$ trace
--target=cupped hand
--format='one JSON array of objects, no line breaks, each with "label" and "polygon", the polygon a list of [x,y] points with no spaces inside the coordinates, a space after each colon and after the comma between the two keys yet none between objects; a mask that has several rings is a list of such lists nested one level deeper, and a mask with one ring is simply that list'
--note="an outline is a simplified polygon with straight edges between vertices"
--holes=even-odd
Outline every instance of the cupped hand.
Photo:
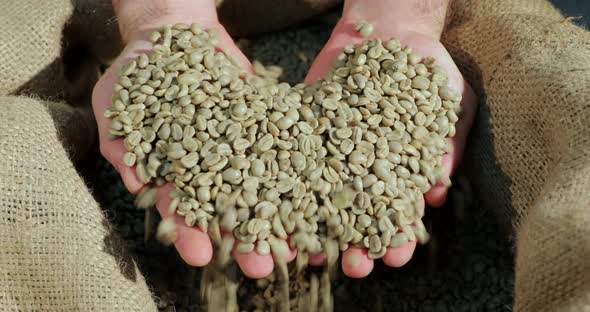
[{"label": "cupped hand", "polygon": [[[104,113],[112,104],[113,85],[118,81],[118,73],[121,67],[137,57],[142,53],[149,53],[152,47],[152,43],[148,39],[150,33],[168,24],[183,23],[197,23],[204,29],[214,29],[219,37],[219,47],[224,49],[240,60],[246,70],[251,71],[251,64],[237,47],[222,25],[218,21],[213,0],[178,1],[149,0],[149,1],[132,0],[125,1],[112,1],[119,21],[120,31],[126,44],[125,48],[96,84],[93,91],[92,100],[99,131],[100,149],[102,154],[113,166],[120,175],[127,189],[134,194],[138,194],[145,186],[138,177],[135,171],[135,167],[129,167],[124,163],[123,158],[126,151],[122,139],[110,140],[109,135],[109,129],[111,120],[104,117]],[[171,199],[168,193],[175,188],[173,184],[167,184],[156,188],[156,207],[163,218],[171,217],[175,219],[176,227],[176,237],[174,244],[181,257],[189,264],[195,266],[204,266],[211,261],[213,253],[212,243],[208,235],[196,227],[187,226],[183,218],[177,215],[170,215],[168,209]],[[271,273],[273,269],[273,260],[271,255],[262,256],[254,252],[243,254],[234,251],[234,257],[246,275],[255,278],[263,277]],[[291,253],[288,260],[293,259],[295,253]]]},{"label": "cupped hand", "polygon": [[[119,21],[122,36],[126,43],[126,48],[106,72],[94,88],[93,97],[93,106],[99,129],[100,148],[103,155],[120,174],[124,183],[130,192],[138,194],[144,186],[136,175],[134,167],[127,167],[122,160],[126,151],[122,139],[110,140],[108,134],[110,120],[103,116],[104,111],[111,106],[111,100],[113,85],[116,81],[120,67],[141,54],[149,51],[152,45],[147,39],[150,32],[168,24],[180,23],[197,23],[206,29],[215,29],[220,39],[219,47],[226,49],[240,60],[246,69],[251,71],[251,65],[247,59],[235,45],[217,18],[214,1],[210,0],[181,1],[151,0],[147,1],[131,0],[121,2],[114,0],[113,2]],[[444,158],[444,166],[450,176],[460,158],[467,134],[471,124],[475,107],[475,99],[472,91],[466,84],[451,58],[439,41],[440,34],[427,32],[428,27],[408,27],[414,31],[400,31],[400,27],[392,26],[390,16],[384,16],[382,11],[351,10],[353,1],[347,1],[342,19],[335,29],[330,39],[314,63],[305,81],[311,82],[324,75],[344,45],[359,43],[363,40],[353,29],[352,25],[362,18],[376,26],[371,37],[389,38],[394,36],[423,56],[434,56],[440,65],[447,69],[451,86],[463,94],[463,114],[457,126],[457,134],[452,140],[454,151]],[[174,244],[182,258],[189,264],[196,266],[206,265],[212,258],[213,248],[208,235],[197,228],[185,225],[183,217],[169,215],[168,208],[171,200],[168,193],[175,187],[169,184],[157,188],[157,207],[162,217],[173,217],[176,222],[177,237]],[[234,250],[233,255],[245,274],[253,278],[260,278],[272,273],[274,260],[271,255],[261,255],[255,252],[243,254]],[[362,277],[368,275],[373,267],[373,261],[368,258],[366,249],[350,248],[342,256],[342,267],[344,272],[351,277]],[[400,266],[406,263],[412,256],[416,243],[411,241],[407,245],[389,249],[382,261],[391,266]],[[427,202],[433,206],[439,206],[445,201],[446,189],[441,185],[433,188],[425,197]],[[320,265],[323,261],[324,256],[310,256],[310,264]],[[296,255],[292,249],[286,260],[291,261]],[[383,3],[397,0],[382,0]],[[425,0],[429,1],[446,1],[444,0]],[[374,1],[375,5],[381,1]]]},{"label": "cupped hand", "polygon": [[[372,0],[370,5],[360,0],[348,0],[345,4],[342,18],[336,26],[330,38],[315,60],[306,78],[305,83],[311,83],[325,75],[339,54],[346,45],[361,43],[365,39],[353,28],[356,23],[363,20],[373,25],[374,29],[368,39],[379,38],[385,41],[395,37],[404,46],[409,46],[415,52],[423,57],[434,57],[437,63],[447,71],[449,86],[462,94],[461,108],[462,112],[456,127],[456,135],[450,139],[453,151],[443,156],[442,162],[446,175],[450,177],[461,160],[468,133],[472,124],[477,103],[474,93],[462,76],[450,55],[440,41],[448,0],[420,0],[416,1],[394,0]],[[373,270],[374,262],[367,256],[367,250],[355,247],[351,247],[342,254],[342,269],[347,276],[358,278],[365,277]],[[411,241],[397,248],[389,248],[382,260],[386,265],[393,267],[402,266],[410,260],[416,247],[416,241]],[[427,193],[419,204],[423,210],[425,203],[437,208],[445,202],[448,188],[439,182]]]}]

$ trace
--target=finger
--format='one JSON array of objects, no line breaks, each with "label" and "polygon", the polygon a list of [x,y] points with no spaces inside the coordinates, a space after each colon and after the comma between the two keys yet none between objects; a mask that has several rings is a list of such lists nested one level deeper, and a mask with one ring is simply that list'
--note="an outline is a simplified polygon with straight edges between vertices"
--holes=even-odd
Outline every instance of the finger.
[{"label": "finger", "polygon": [[289,247],[289,252],[286,257],[286,262],[288,263],[292,261],[296,258],[297,254],[297,250],[290,247],[290,244]]},{"label": "finger", "polygon": [[411,259],[413,254],[416,247],[416,241],[410,241],[405,244],[401,246],[397,247],[388,247],[386,253],[382,259],[385,264],[391,267],[400,267],[406,264]]},{"label": "finger", "polygon": [[135,57],[145,49],[147,43],[137,43],[127,47],[123,53],[124,57],[119,57],[117,61],[109,68],[101,78],[93,90],[92,97],[92,104],[98,130],[101,154],[117,171],[120,175],[126,187],[131,193],[136,194],[140,191],[143,185],[137,176],[134,168],[131,168],[124,164],[123,157],[126,151],[122,139],[111,140],[109,137],[109,129],[112,121],[104,116],[104,112],[111,107],[112,103],[113,86],[117,81],[117,75],[120,65],[128,62]]},{"label": "finger", "polygon": [[368,258],[368,253],[367,249],[352,246],[343,253],[342,260],[342,269],[344,274],[352,278],[363,278],[369,275],[372,270],[374,266],[374,261]]},{"label": "finger", "polygon": [[[263,278],[267,276],[272,272],[274,268],[274,264],[273,259],[271,254],[261,255],[254,251],[247,253],[239,253],[234,246],[233,255],[234,258],[245,275],[249,277],[254,279],[258,279]],[[240,242],[236,242],[236,246],[237,244]]]},{"label": "finger", "polygon": [[99,137],[101,141],[110,141],[108,138],[108,132],[111,122],[111,120],[104,117],[104,113],[112,104],[113,85],[118,81],[119,71],[122,65],[127,63],[142,53],[147,53],[151,46],[150,42],[144,40],[140,41],[136,41],[126,46],[117,59],[108,69],[100,79],[100,80],[95,87],[92,94],[92,103],[99,130]]},{"label": "finger", "polygon": [[324,264],[326,260],[326,255],[323,253],[319,253],[321,254],[310,255],[309,258],[308,263],[313,266],[320,266]]},{"label": "finger", "polygon": [[220,42],[219,46],[225,48],[225,52],[228,57],[236,57],[240,64],[243,69],[249,72],[253,72],[252,65],[248,59],[243,53],[236,45],[234,41],[228,33],[221,27],[217,27],[215,28],[219,36]]},{"label": "finger", "polygon": [[324,46],[314,61],[304,81],[307,84],[312,83],[318,79],[324,77],[328,72],[332,64],[337,58],[338,54],[342,51],[343,47],[349,44],[357,44],[363,41],[363,38],[358,35],[350,25],[337,24],[334,29],[328,41]]},{"label": "finger", "polygon": [[209,236],[201,230],[196,227],[191,226],[187,226],[182,217],[175,214],[172,216],[168,210],[171,200],[169,194],[174,187],[172,184],[167,184],[157,189],[157,208],[162,218],[173,217],[175,221],[177,234],[177,238],[174,244],[182,259],[189,264],[195,266],[203,266],[209,263],[212,257],[212,245]]},{"label": "finger", "polygon": [[290,237],[288,237],[286,241],[281,239],[278,239],[280,243],[283,243],[287,246],[288,250],[288,251],[285,257],[285,261],[288,263],[292,261],[296,258],[297,254],[297,250],[291,247],[290,242]]},{"label": "finger", "polygon": [[[475,116],[477,99],[474,92],[466,82],[462,80],[463,86],[459,89],[452,85],[458,83],[450,81],[450,85],[457,90],[461,90],[462,94],[462,100],[461,102],[462,112],[456,126],[456,136],[447,139],[451,145],[451,152],[447,154],[443,155],[442,162],[445,172],[448,177],[452,176],[463,156],[467,138]],[[425,195],[426,200],[431,207],[440,207],[445,201],[448,191],[446,186],[439,182],[428,192]]]},{"label": "finger", "polygon": [[[449,87],[462,94],[461,107],[462,112],[458,121],[455,126],[456,130],[455,136],[447,139],[451,146],[451,152],[442,156],[442,165],[444,170],[444,174],[448,177],[452,176],[463,155],[464,149],[468,134],[474,119],[476,102],[476,98],[474,93],[465,80],[447,50],[439,42],[435,42],[430,38],[423,36],[413,35],[409,37],[402,38],[414,51],[424,57],[429,56],[434,56],[438,65],[444,68],[447,72]],[[426,202],[433,207],[439,207],[444,204],[449,188],[439,181],[425,195]]]},{"label": "finger", "polygon": [[[439,180],[428,192],[424,194],[424,197],[429,206],[434,208],[441,207],[445,202],[448,191],[448,187]],[[444,170],[443,174],[450,178],[453,170],[453,162],[455,162],[454,158],[456,154],[452,152],[442,156],[442,165]],[[455,144],[451,143],[453,148]]]},{"label": "finger", "polygon": [[[452,148],[450,152],[442,156],[442,165],[444,170],[443,174],[447,177],[451,177],[460,161],[462,156],[468,129],[464,129],[460,128],[461,122],[465,123],[460,118],[456,126],[456,133],[454,137],[446,138]],[[467,89],[470,90],[466,85],[459,71],[456,67],[454,63],[447,61],[449,60],[445,57],[439,63],[447,69],[449,78],[449,86],[454,89],[464,94]],[[445,203],[448,190],[448,186],[444,185],[440,180],[425,194],[425,198],[428,204],[432,207],[440,207]],[[462,98],[462,107],[467,106],[463,103],[470,103],[463,99]],[[440,53],[448,54],[446,51]]]},{"label": "finger", "polygon": [[111,98],[113,91],[113,86],[116,82],[116,78],[111,71],[107,71],[101,78],[93,90],[92,97],[93,110],[96,119],[99,132],[99,138],[101,142],[110,142],[108,132],[111,123],[110,119],[104,118],[104,113],[112,104]]},{"label": "finger", "polygon": [[131,167],[127,166],[123,161],[123,158],[126,151],[122,139],[111,141],[107,139],[107,141],[101,141],[100,146],[101,152],[103,156],[115,169],[119,173],[126,188],[133,194],[138,194],[144,185],[138,178],[135,170],[135,166]]}]

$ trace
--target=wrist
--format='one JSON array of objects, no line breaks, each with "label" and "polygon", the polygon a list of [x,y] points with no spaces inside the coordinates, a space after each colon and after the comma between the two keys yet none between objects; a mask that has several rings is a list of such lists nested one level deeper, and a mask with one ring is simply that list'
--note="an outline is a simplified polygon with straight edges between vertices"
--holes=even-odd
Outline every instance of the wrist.
[{"label": "wrist", "polygon": [[439,40],[444,29],[448,6],[451,0],[374,0],[370,1],[362,0],[345,0],[341,22],[344,24],[354,24],[359,21],[364,20],[372,24],[376,30],[380,30],[389,33],[419,33]]},{"label": "wrist", "polygon": [[197,22],[203,26],[218,24],[215,0],[112,0],[115,13],[117,17],[122,38],[126,42],[136,39],[150,32],[167,24],[172,24],[181,22],[189,24],[193,22]]}]

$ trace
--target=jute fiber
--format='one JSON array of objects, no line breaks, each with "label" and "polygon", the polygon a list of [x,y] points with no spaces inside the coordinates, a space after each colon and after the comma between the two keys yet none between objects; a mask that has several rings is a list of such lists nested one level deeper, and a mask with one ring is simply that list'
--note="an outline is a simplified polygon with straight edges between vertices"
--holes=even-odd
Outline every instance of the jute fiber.
[{"label": "jute fiber", "polygon": [[[481,101],[464,160],[465,169],[469,173],[480,203],[507,220],[514,230],[516,276],[515,311],[590,311],[590,168],[590,34],[574,25],[545,0],[455,0],[443,41]],[[83,140],[68,140],[68,135],[80,130],[68,124],[79,112],[65,104],[65,72],[61,64],[62,32],[74,11],[73,3],[66,0],[26,1],[4,1],[0,6],[0,152],[0,311],[148,311],[156,309],[143,277],[118,241],[108,222],[72,165],[72,151],[81,148]],[[251,32],[265,31],[264,27],[256,25]],[[242,23],[259,18],[251,16]]]},{"label": "jute fiber", "polygon": [[61,52],[60,38],[64,25],[72,13],[73,7],[65,1],[3,1],[0,5],[0,22],[2,26],[0,33],[0,51],[1,55],[0,70],[0,94],[14,93],[19,91],[23,93],[51,93],[52,97],[63,90],[63,68],[55,61],[59,59]]},{"label": "jute fiber", "polygon": [[[75,109],[62,101],[59,89],[50,96],[53,100],[47,100],[47,91],[65,83],[60,60],[62,31],[73,10],[71,1],[3,1],[0,5],[0,52],[0,176],[0,311],[151,311],[157,310],[143,277],[123,248],[108,221],[75,169],[58,136],[69,130],[74,134],[77,129]],[[77,148],[84,147],[83,142],[74,142]],[[33,87],[25,91],[18,91],[26,85]],[[9,95],[27,93],[32,97]],[[65,137],[76,137],[66,132]],[[94,122],[89,120],[84,127]]]},{"label": "jute fiber", "polygon": [[453,7],[449,30],[445,32],[443,42],[482,100],[471,137],[465,161],[481,202],[486,208],[503,216],[510,216],[515,230],[516,266],[515,311],[590,311],[590,46],[590,33],[572,24],[546,1],[536,0],[481,1],[457,1]]}]

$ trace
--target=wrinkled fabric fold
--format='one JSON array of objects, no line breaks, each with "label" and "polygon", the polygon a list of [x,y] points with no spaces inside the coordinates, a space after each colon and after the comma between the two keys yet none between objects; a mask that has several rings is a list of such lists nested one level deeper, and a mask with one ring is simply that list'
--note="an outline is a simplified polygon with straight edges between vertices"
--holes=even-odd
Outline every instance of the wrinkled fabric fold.
[{"label": "wrinkled fabric fold", "polygon": [[486,209],[494,212],[513,226],[516,245],[515,274],[515,311],[588,311],[590,307],[590,203],[590,34],[565,18],[547,1],[520,0],[470,1],[457,1],[443,41],[469,82],[474,86],[482,100],[466,154],[467,171],[478,192],[477,196]]}]

